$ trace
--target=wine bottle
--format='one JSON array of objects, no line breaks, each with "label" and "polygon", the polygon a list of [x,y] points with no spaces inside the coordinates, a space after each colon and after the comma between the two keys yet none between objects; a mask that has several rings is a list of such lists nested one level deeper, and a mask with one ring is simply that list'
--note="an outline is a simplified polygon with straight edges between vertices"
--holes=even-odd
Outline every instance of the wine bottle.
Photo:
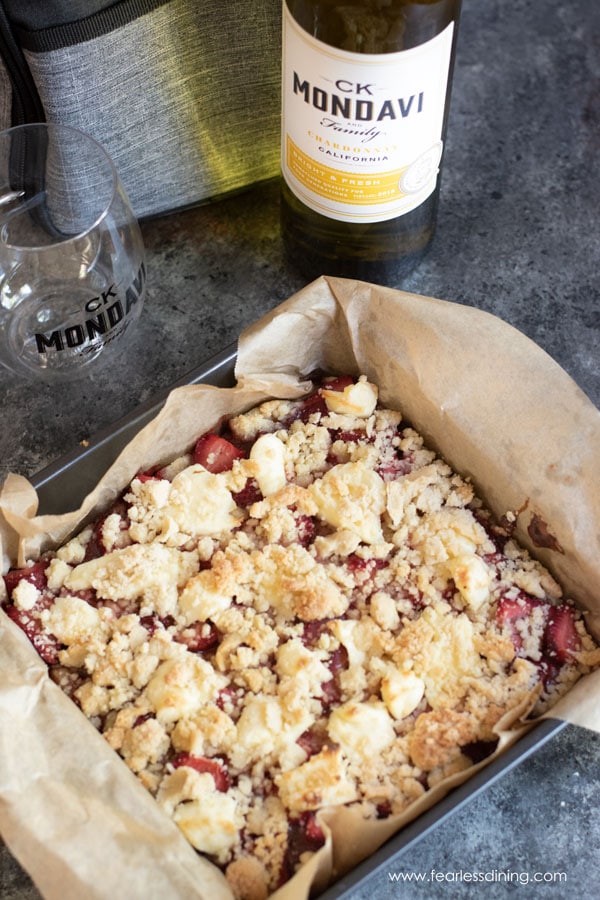
[{"label": "wine bottle", "polygon": [[287,259],[310,280],[325,273],[397,286],[414,268],[430,244],[435,229],[440,179],[461,0],[283,0],[281,229]]}]

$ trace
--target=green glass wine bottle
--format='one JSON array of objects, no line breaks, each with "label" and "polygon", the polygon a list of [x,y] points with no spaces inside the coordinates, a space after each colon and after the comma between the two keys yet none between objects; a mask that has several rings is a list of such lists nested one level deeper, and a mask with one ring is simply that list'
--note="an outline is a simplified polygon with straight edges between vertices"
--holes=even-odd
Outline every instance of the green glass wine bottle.
[{"label": "green glass wine bottle", "polygon": [[310,280],[325,273],[398,286],[425,253],[435,230],[443,153],[461,0],[283,0],[281,228],[287,259]]}]

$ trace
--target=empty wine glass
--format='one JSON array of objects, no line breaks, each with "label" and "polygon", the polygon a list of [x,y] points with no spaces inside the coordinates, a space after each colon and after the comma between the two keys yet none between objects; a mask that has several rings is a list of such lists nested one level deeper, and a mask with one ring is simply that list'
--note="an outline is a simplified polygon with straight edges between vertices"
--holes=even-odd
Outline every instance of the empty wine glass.
[{"label": "empty wine glass", "polygon": [[89,372],[91,367],[108,361],[123,349],[143,308],[146,277],[141,233],[114,164],[100,144],[76,128],[51,124],[33,124],[13,128],[0,133],[0,362],[15,373],[49,380],[71,378]]}]

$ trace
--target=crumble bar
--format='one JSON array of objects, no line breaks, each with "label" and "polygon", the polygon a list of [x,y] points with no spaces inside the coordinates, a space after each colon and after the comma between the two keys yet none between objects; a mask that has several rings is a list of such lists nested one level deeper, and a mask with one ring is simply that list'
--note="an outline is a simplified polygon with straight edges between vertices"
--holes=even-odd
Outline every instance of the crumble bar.
[{"label": "crumble bar", "polygon": [[5,576],[7,614],[23,629],[49,667],[51,675],[96,726],[196,848],[222,868],[238,900],[262,900],[284,883],[326,841],[318,811],[332,806],[351,805],[367,820],[398,814],[438,782],[494,752],[497,721],[531,696],[532,714],[541,713],[600,660],[600,652],[551,574],[513,540],[510,527],[494,522],[470,484],[427,447],[399,412],[379,406],[376,387],[363,378],[326,378],[311,395],[298,401],[272,400],[231,419],[220,432],[202,435],[188,455],[135,478],[110,511],[60,548]]}]

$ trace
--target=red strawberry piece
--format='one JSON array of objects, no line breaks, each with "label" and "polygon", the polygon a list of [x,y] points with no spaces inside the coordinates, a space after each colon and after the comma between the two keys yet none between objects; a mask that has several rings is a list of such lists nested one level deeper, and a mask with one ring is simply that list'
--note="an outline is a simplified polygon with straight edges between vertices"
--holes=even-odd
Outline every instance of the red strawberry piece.
[{"label": "red strawberry piece", "polygon": [[373,560],[364,558],[352,553],[347,558],[346,563],[349,569],[354,572],[366,571],[371,568]]},{"label": "red strawberry piece", "polygon": [[302,514],[297,514],[295,518],[297,529],[297,541],[305,548],[309,546],[314,540],[316,533],[316,528],[314,520],[310,516]]},{"label": "red strawberry piece", "polygon": [[348,667],[348,653],[345,646],[341,645],[330,654],[326,665],[332,675],[331,679],[321,684],[322,696],[322,704],[327,707],[340,702],[342,693],[339,678],[339,673]]},{"label": "red strawberry piece", "polygon": [[145,713],[147,714],[142,714],[138,716],[135,720],[133,724],[133,729],[143,724],[147,721],[155,717],[150,713]]},{"label": "red strawberry piece", "polygon": [[508,631],[516,651],[519,651],[523,646],[523,639],[519,623],[530,617],[534,609],[540,606],[549,606],[543,602],[528,596],[521,592],[517,597],[503,597],[499,602],[497,612],[497,616],[499,624]]},{"label": "red strawberry piece", "polygon": [[376,809],[378,819],[384,819],[388,817],[392,814],[392,806],[390,802],[386,800],[381,802],[377,804]]},{"label": "red strawberry piece", "polygon": [[148,633],[149,639],[163,626],[158,616],[154,614],[144,616],[140,617],[140,624],[145,628]]},{"label": "red strawberry piece", "polygon": [[312,811],[305,811],[299,815],[290,818],[288,825],[288,856],[292,862],[292,868],[294,868],[301,855],[308,851],[314,851],[325,843],[325,836],[323,831],[316,819],[316,813]]},{"label": "red strawberry piece", "polygon": [[555,607],[550,607],[549,614],[544,636],[544,656],[551,662],[566,663],[580,648],[580,639],[576,629],[574,610],[570,606],[563,605]]},{"label": "red strawberry piece", "polygon": [[105,516],[94,523],[91,536],[85,547],[85,551],[84,562],[88,562],[92,559],[97,559],[101,556],[104,556],[106,552],[106,546],[102,537],[102,529],[107,518]]},{"label": "red strawberry piece", "polygon": [[310,757],[320,752],[328,742],[328,737],[326,732],[314,729],[310,729],[301,734],[296,743],[304,750],[308,757]]},{"label": "red strawberry piece", "polygon": [[366,559],[355,554],[350,554],[346,560],[346,564],[349,569],[355,576],[361,580],[366,580],[373,577],[376,571],[383,569],[388,565],[386,560],[371,558]]},{"label": "red strawberry piece", "polygon": [[544,686],[546,686],[555,682],[560,671],[561,665],[546,658],[537,663],[536,663],[538,671],[539,677]]},{"label": "red strawberry piece", "polygon": [[327,662],[327,666],[334,676],[343,669],[347,668],[348,664],[348,654],[346,648],[342,645],[341,645],[330,654]]},{"label": "red strawberry piece", "polygon": [[91,536],[86,546],[84,560],[86,562],[100,557],[106,554],[106,548],[102,540],[102,527],[104,523],[104,519],[103,519],[94,526]]},{"label": "red strawberry piece", "polygon": [[324,379],[320,387],[299,401],[290,416],[286,418],[282,424],[285,427],[289,426],[292,422],[299,419],[303,422],[308,422],[311,417],[316,414],[323,416],[327,415],[329,411],[324,398],[321,392],[324,389],[335,391],[342,391],[348,385],[352,383],[354,379],[349,376],[342,376],[338,377],[332,377]]},{"label": "red strawberry piece", "polygon": [[280,885],[291,878],[298,865],[303,854],[317,851],[325,842],[325,835],[316,820],[315,812],[309,811],[289,818],[288,823],[287,847],[279,875],[278,883]]},{"label": "red strawberry piece", "polygon": [[58,653],[62,646],[54,636],[44,631],[40,619],[29,611],[20,610],[13,606],[9,606],[6,611],[8,616],[22,629],[39,655],[49,666],[58,663]]},{"label": "red strawberry piece", "polygon": [[412,468],[412,461],[408,458],[395,457],[397,458],[392,458],[376,468],[376,471],[385,482],[393,481],[409,473]]},{"label": "red strawberry piece", "polygon": [[221,636],[219,630],[212,623],[196,622],[174,635],[174,640],[180,643],[185,644],[190,652],[201,652],[210,649],[218,644]]},{"label": "red strawberry piece", "polygon": [[309,647],[316,646],[322,633],[327,630],[327,627],[330,620],[323,619],[325,620],[315,620],[303,623],[303,628],[302,639],[305,645]]},{"label": "red strawberry piece", "polygon": [[277,889],[284,885],[293,877],[294,873],[293,848],[292,831],[288,830],[288,846],[282,860],[275,880],[274,887]]},{"label": "red strawberry piece", "polygon": [[213,433],[208,433],[201,436],[196,442],[193,453],[194,462],[201,465],[210,472],[214,474],[222,473],[231,469],[234,461],[244,457],[243,451],[221,436]]},{"label": "red strawberry piece", "polygon": [[367,433],[363,430],[357,429],[350,430],[332,429],[330,431],[331,437],[333,441],[338,440],[345,442],[357,442],[365,439]]},{"label": "red strawberry piece", "polygon": [[318,414],[322,416],[327,415],[328,411],[325,401],[320,392],[316,391],[302,399],[293,418],[297,418],[306,423],[313,415]]},{"label": "red strawberry piece", "polygon": [[503,629],[508,631],[513,644],[517,651],[522,647],[522,638],[515,624],[528,614],[518,599],[508,598],[505,597],[500,600],[497,611],[497,618],[500,625]]},{"label": "red strawberry piece", "polygon": [[219,709],[230,713],[234,711],[241,701],[242,699],[240,692],[234,687],[230,685],[219,691],[215,702]]},{"label": "red strawberry piece", "polygon": [[341,689],[339,684],[335,677],[330,680],[322,683],[321,687],[322,693],[321,701],[323,706],[327,708],[335,704],[339,704],[341,700]]},{"label": "red strawberry piece", "polygon": [[30,566],[17,569],[11,569],[4,577],[6,589],[9,597],[12,597],[12,591],[22,579],[34,585],[40,591],[45,589],[47,585],[47,579],[45,574],[45,570],[48,564],[47,560],[41,559]]},{"label": "red strawberry piece", "polygon": [[159,475],[147,472],[145,473],[138,473],[136,477],[139,481],[143,483],[154,480],[160,480]]},{"label": "red strawberry piece", "polygon": [[120,516],[119,529],[122,532],[128,529],[129,525],[128,510],[127,504],[121,498],[113,506],[106,515],[98,519],[93,525],[93,530],[86,547],[84,560],[87,561],[104,556],[112,547],[107,544],[103,533],[105,524],[109,515],[116,515]]},{"label": "red strawberry piece", "polygon": [[322,846],[325,840],[325,836],[323,831],[316,818],[316,814],[312,812],[307,812],[302,815],[304,829],[306,837],[310,844],[316,845],[317,847]]},{"label": "red strawberry piece", "polygon": [[343,392],[345,388],[354,383],[355,379],[351,376],[347,375],[339,376],[326,377],[323,381],[320,389],[323,389],[333,391]]},{"label": "red strawberry piece", "polygon": [[488,512],[476,509],[472,511],[474,517],[477,521],[485,530],[490,540],[495,546],[495,551],[485,556],[486,561],[493,565],[500,562],[506,544],[511,534],[514,530],[515,524],[506,522],[508,527],[503,527],[491,520],[491,516]]},{"label": "red strawberry piece", "polygon": [[[97,598],[93,601],[87,600],[91,605],[99,609],[109,610],[113,619],[117,619],[129,612],[137,612],[137,608],[129,601],[128,603],[110,600],[102,598]],[[82,593],[84,592],[78,592],[78,595]]]},{"label": "red strawberry piece", "polygon": [[264,498],[258,485],[258,484],[254,478],[249,478],[241,491],[231,493],[237,506],[242,507],[248,507]]},{"label": "red strawberry piece", "polygon": [[183,752],[177,754],[172,761],[173,768],[178,768],[182,766],[186,766],[194,769],[200,773],[207,773],[212,775],[216,789],[222,792],[226,792],[230,786],[230,781],[222,761],[221,760],[195,756],[188,753]]}]

